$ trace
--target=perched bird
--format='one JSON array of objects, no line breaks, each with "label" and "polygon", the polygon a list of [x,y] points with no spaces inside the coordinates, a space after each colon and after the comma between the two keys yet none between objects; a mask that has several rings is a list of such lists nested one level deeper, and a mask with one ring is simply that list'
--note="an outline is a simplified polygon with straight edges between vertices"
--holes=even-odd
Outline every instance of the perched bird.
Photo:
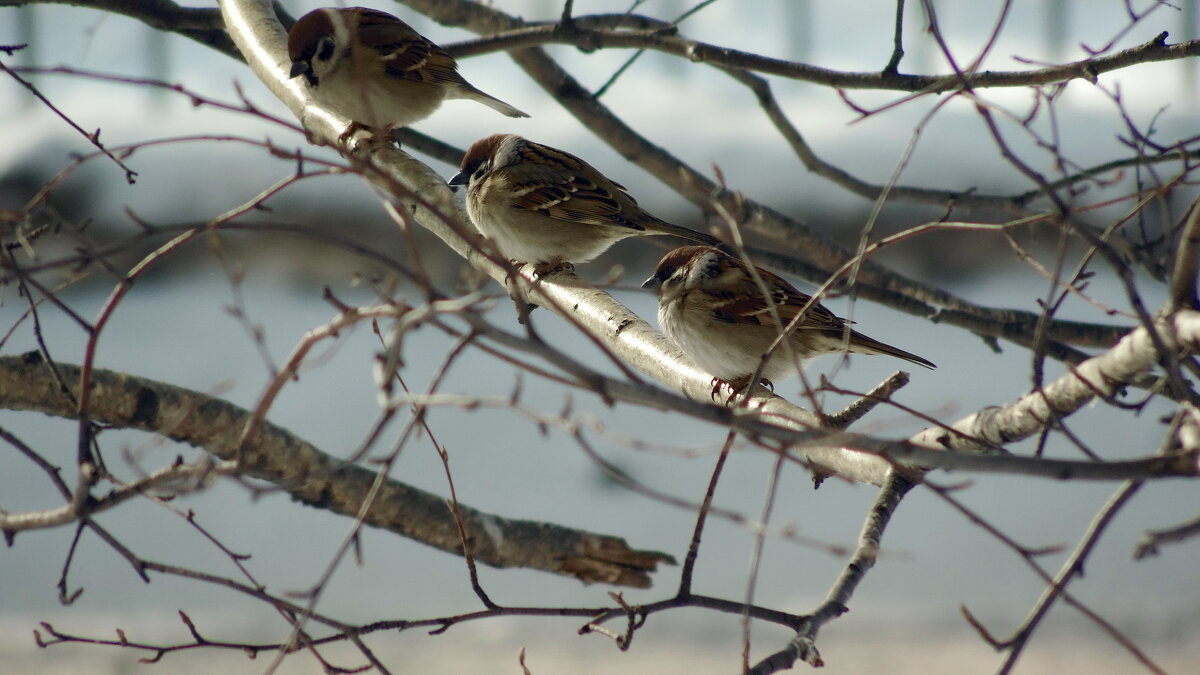
[{"label": "perched bird", "polygon": [[288,45],[292,78],[303,76],[320,103],[350,118],[352,123],[338,140],[344,140],[360,127],[386,133],[393,128],[408,126],[429,116],[447,99],[472,99],[511,117],[529,117],[526,113],[474,87],[458,73],[456,61],[443,49],[391,14],[362,7],[317,9],[300,18],[289,32]]},{"label": "perched bird", "polygon": [[533,263],[540,273],[573,263],[590,261],[622,238],[643,235],[673,235],[704,244],[720,245],[719,238],[660,220],[640,207],[624,188],[575,155],[513,135],[493,135],[476,141],[465,154],[459,172],[448,181],[451,186],[467,185],[466,207],[472,220],[481,232],[493,239],[503,254],[514,261]]},{"label": "perched bird", "polygon": [[[658,323],[665,334],[700,367],[713,374],[713,397],[724,383],[732,390],[731,398],[746,388],[771,344],[798,314],[805,313],[787,339],[793,356],[801,362],[822,354],[844,352],[891,355],[928,368],[937,367],[931,361],[853,331],[844,320],[778,276],[760,268],[754,268],[762,285],[756,281],[748,264],[716,248],[704,246],[687,246],[667,252],[643,287],[658,289]],[[797,373],[796,364],[781,344],[764,366],[761,379],[766,386]]]}]

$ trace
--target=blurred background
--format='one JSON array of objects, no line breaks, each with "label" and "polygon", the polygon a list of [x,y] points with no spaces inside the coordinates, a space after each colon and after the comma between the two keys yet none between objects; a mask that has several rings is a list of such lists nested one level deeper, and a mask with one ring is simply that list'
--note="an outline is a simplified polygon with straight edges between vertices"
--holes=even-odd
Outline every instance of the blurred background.
[{"label": "blurred background", "polygon": [[[336,315],[320,294],[328,286],[346,303],[372,303],[379,268],[355,255],[265,229],[221,234],[221,254],[199,239],[155,267],[124,300],[99,341],[97,365],[222,396],[250,407],[302,335]],[[34,220],[54,230],[36,243],[37,260],[55,260],[90,240],[101,245],[139,236],[142,221],[158,225],[204,222],[247,201],[293,172],[295,164],[226,137],[244,137],[336,160],[297,133],[255,116],[199,106],[171,91],[46,72],[27,76],[55,106],[111,147],[169,138],[189,139],[141,148],[123,160],[139,174],[134,185],[107,159],[91,159],[59,183]],[[885,550],[844,616],[823,630],[818,641],[828,672],[988,672],[1001,661],[959,614],[964,605],[999,637],[1016,628],[1045,586],[1015,554],[927,490],[909,495],[885,537]],[[65,645],[39,650],[30,635],[40,620],[75,634],[167,643],[189,640],[180,609],[211,639],[274,642],[290,630],[270,609],[212,586],[159,577],[145,585],[112,549],[85,533],[68,581],[84,593],[68,608],[58,602],[57,584],[73,528],[22,533],[0,553],[0,662],[8,673],[125,673],[140,668],[131,650]],[[752,94],[716,69],[646,52],[601,99],[636,130],[707,175],[718,165],[729,186],[847,244],[855,242],[874,205],[806,172],[761,112]],[[434,411],[429,423],[449,455],[460,501],[486,511],[622,536],[635,548],[667,551],[683,559],[694,515],[619,486],[565,434],[539,432],[509,410]],[[654,615],[626,654],[598,635],[579,637],[572,619],[483,620],[432,638],[421,631],[375,635],[371,647],[399,673],[519,672],[519,647],[533,673],[730,673],[740,664],[738,618],[692,610]],[[790,119],[822,158],[871,183],[884,184],[913,145],[900,184],[1013,195],[1032,188],[1002,157],[968,101],[953,100],[912,133],[941,99],[923,99],[863,120],[827,86],[769,78]],[[1073,593],[1172,672],[1190,672],[1200,660],[1200,592],[1195,543],[1165,549],[1160,557],[1134,562],[1129,553],[1144,530],[1174,525],[1200,510],[1194,484],[1154,483],[1136,497],[1112,524]],[[3,62],[9,66],[62,66],[177,83],[207,97],[237,104],[235,85],[261,110],[291,119],[243,64],[179,36],[163,34],[125,17],[76,6],[0,7],[0,45],[29,44]],[[1038,128],[1079,168],[1128,156],[1131,124],[1166,146],[1199,130],[1196,59],[1140,65],[1063,87]],[[878,71],[891,56],[894,2],[726,2],[713,2],[681,25],[689,38],[838,70]],[[935,360],[938,371],[916,373],[897,400],[943,422],[1017,398],[1030,387],[1030,353],[1007,344],[998,354],[975,335],[876,305],[839,298],[825,303],[870,335]],[[514,121],[470,102],[454,101],[415,128],[459,147],[490,133],[515,132],[580,155],[628,188],[648,210],[682,225],[700,226],[699,211],[603,144],[500,53],[462,61],[460,69],[471,82],[534,115]],[[770,522],[806,539],[769,538],[754,595],[761,604],[801,614],[819,603],[846,561],[828,547],[853,545],[876,490],[832,480],[815,492],[806,473],[791,466],[783,475]],[[174,502],[249,561],[259,581],[276,592],[301,591],[314,584],[352,524],[274,493],[259,498],[231,481]],[[343,562],[318,609],[349,622],[440,616],[478,609],[462,560],[385,533],[366,531],[363,564]],[[1007,71],[1080,59],[1115,40],[1119,50],[1167,32],[1171,43],[1197,38],[1197,2],[1163,5],[1131,28],[1125,2],[1018,2],[982,68]],[[273,406],[269,419],[334,456],[351,456],[380,415],[371,371],[379,340],[363,325],[327,348]],[[723,431],[681,416],[620,406],[573,394],[575,411],[595,415],[612,435],[591,434],[604,457],[646,485],[691,502],[701,499]],[[985,306],[1038,310],[1049,284],[995,234],[959,232],[920,237],[887,250],[878,258],[904,273]],[[971,481],[955,495],[1024,546],[1067,548],[1038,560],[1053,572],[1117,485],[943,474],[941,481]],[[19,209],[90,144],[13,80],[0,75],[0,209]],[[300,181],[241,221],[324,227],[402,261],[406,243],[363,180],[349,174]],[[1017,667],[1019,673],[1133,672],[1138,662],[1077,611],[1058,605]],[[143,499],[97,519],[145,558],[231,575],[230,563],[170,509]],[[1135,417],[1096,405],[1071,419],[1072,432],[1107,458],[1150,455],[1158,448],[1171,407],[1155,402]],[[697,565],[696,592],[735,599],[745,597],[755,536],[748,528],[713,518]],[[603,605],[610,589],[534,572],[480,568],[484,588],[503,605]],[[668,243],[624,241],[579,273],[597,281],[624,269],[617,298],[653,322],[654,298],[635,290]],[[716,504],[757,522],[767,498],[772,456],[744,446],[731,457]],[[1003,3],[937,2],[938,22],[962,64],[987,42]],[[106,431],[101,437],[111,469],[129,476],[197,453],[136,432]],[[0,451],[0,508],[19,512],[59,505],[42,472],[8,448]],[[1,411],[0,424],[71,472],[76,426],[41,415]],[[52,269],[40,278],[85,319],[95,319],[115,279],[93,267]],[[455,363],[442,391],[508,396],[516,377],[513,368],[477,351]],[[632,53],[550,45],[548,52],[592,90],[607,82]],[[453,344],[427,327],[408,338],[403,376],[414,391],[427,386]],[[918,3],[908,3],[902,73],[947,73]],[[156,667],[171,672],[262,672],[270,658],[202,650],[169,655]],[[24,302],[10,285],[0,289],[0,353],[17,354],[37,347]],[[846,367],[830,357],[811,366],[848,390],[866,391],[901,365],[887,358],[859,358]],[[444,469],[426,438],[406,448],[392,477],[446,495]],[[68,315],[44,304],[41,329],[56,359],[81,363],[86,335]],[[942,208],[888,202],[881,211],[876,237],[939,218]],[[864,419],[855,430],[900,439],[924,427],[921,420],[885,406]],[[462,262],[429,236],[419,253],[446,292],[461,284]],[[1129,297],[1112,269],[1098,264],[1087,291],[1102,304],[1128,313]],[[472,37],[393,3],[379,4],[442,45]],[[535,316],[547,339],[586,360],[591,346],[548,312]],[[556,20],[562,4],[545,0],[496,0],[494,7],[529,20]],[[564,389],[525,377],[525,403],[550,412],[561,409]],[[989,89],[980,95],[1020,116],[1036,105],[1029,89]],[[1133,323],[1072,297],[1057,316],[1101,323]],[[665,568],[649,591],[623,591],[631,604],[670,596],[679,568]],[[646,0],[634,11],[671,21],[696,4],[677,0]],[[1013,127],[1010,142],[1026,161],[1049,168],[1055,158]],[[785,630],[756,624],[752,637],[756,658],[784,645]],[[1049,265],[1058,235],[1030,229],[1020,239]],[[1195,190],[1148,211],[1153,228],[1178,217]],[[1082,204],[1127,194],[1139,176],[1127,171]],[[1136,286],[1151,312],[1166,299],[1162,284],[1139,275]],[[1089,222],[1106,228],[1131,209],[1127,200],[1090,212]],[[897,92],[847,91],[856,106],[874,107],[901,99]],[[576,14],[626,11],[630,3],[578,0]],[[165,239],[133,245],[116,266],[130,265]],[[314,659],[297,655],[280,672],[320,672]],[[498,302],[489,319],[516,328],[511,303]],[[1073,445],[1055,435],[1048,454],[1080,459]],[[679,451],[635,449],[620,438],[638,438]],[[283,2],[295,17],[319,3]],[[776,392],[800,402],[794,380]],[[340,666],[362,661],[334,648]],[[1048,378],[1065,372],[1061,363],[1047,362]],[[616,373],[598,353],[588,362]],[[446,177],[457,167],[431,162]],[[850,399],[828,395],[832,410]]]}]

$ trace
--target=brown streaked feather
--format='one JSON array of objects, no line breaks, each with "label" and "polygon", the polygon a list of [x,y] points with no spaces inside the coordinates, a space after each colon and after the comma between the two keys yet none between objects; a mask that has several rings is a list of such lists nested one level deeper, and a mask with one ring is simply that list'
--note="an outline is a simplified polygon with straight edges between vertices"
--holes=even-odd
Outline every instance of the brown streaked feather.
[{"label": "brown streaked feather", "polygon": [[[520,195],[512,200],[512,206],[538,212],[555,219],[579,223],[625,227],[640,231],[646,228],[633,221],[640,213],[635,201],[621,185],[604,178],[600,184],[579,175],[589,165],[572,154],[533,142],[527,142],[528,146],[522,152],[524,159],[536,158],[535,162],[548,165],[554,171],[546,171],[540,183],[527,182],[513,187]],[[555,180],[554,175],[564,179]]]},{"label": "brown streaked feather", "polygon": [[581,171],[587,164],[575,155],[526,139],[525,146],[520,151],[520,159],[545,164],[560,171],[573,173]]},{"label": "brown streaked feather", "polygon": [[784,279],[762,268],[755,268],[769,292],[774,311],[764,299],[762,290],[749,275],[747,265],[739,259],[731,258],[746,274],[740,276],[739,286],[728,291],[730,300],[713,313],[718,319],[729,322],[721,313],[736,317],[735,323],[755,323],[779,330],[787,327],[803,311],[804,315],[796,327],[795,331],[819,331],[832,340],[846,341],[849,351],[890,355],[927,368],[936,368],[935,364],[919,356],[869,337],[849,328],[849,321],[836,315],[818,302],[813,301],[812,296],[799,291]]},{"label": "brown streaked feather", "polygon": [[385,69],[388,74],[410,80],[434,83],[454,83],[465,84],[465,81],[457,71],[457,64],[445,51],[423,38],[421,42],[411,42],[400,45],[401,48],[391,52],[385,63]]},{"label": "brown streaked feather", "polygon": [[[684,246],[667,253],[643,287],[658,289],[660,324],[685,352],[690,349],[698,363],[725,377],[740,377],[736,369],[754,370],[761,362],[756,353],[803,312],[803,316],[788,339],[798,358],[804,359],[826,353],[849,352],[890,355],[931,369],[937,366],[922,357],[881,342],[850,329],[851,322],[839,317],[780,277],[761,268],[753,268],[719,246]],[[779,367],[780,359],[773,359],[765,364],[771,377],[787,377],[787,369]]]},{"label": "brown streaked feather", "polygon": [[812,301],[812,297],[796,289],[787,281],[768,271],[758,268],[758,273],[770,294],[770,304],[765,300],[761,288],[756,284],[744,262],[739,259],[731,258],[743,272],[736,287],[728,290],[729,300],[721,305],[721,311],[738,317],[741,323],[754,323],[779,328],[787,327],[803,310],[804,316],[797,330],[818,330],[840,334],[845,330],[846,322],[818,302]]},{"label": "brown streaked feather", "polygon": [[[535,142],[526,140],[526,146],[521,152],[522,159],[531,160],[540,163],[545,163],[564,172],[575,173],[582,171],[585,167],[594,168],[578,157],[570,153]],[[629,194],[627,188],[620,184],[605,177],[606,182],[635,204],[637,203],[633,196]]]},{"label": "brown streaked feather", "polygon": [[405,80],[435,83],[464,82],[463,78],[458,74],[456,61],[441,47],[421,35],[405,22],[387,13],[365,9],[360,13],[357,28],[358,35],[363,44],[385,55],[385,69],[388,74]]},{"label": "brown streaked feather", "polygon": [[555,219],[572,222],[589,224],[626,227],[636,230],[645,230],[643,226],[631,222],[622,215],[625,210],[620,202],[611,192],[584,179],[577,178],[570,182],[546,183],[535,186],[526,185],[514,186],[517,191],[526,190],[511,201],[514,207],[538,212]]}]

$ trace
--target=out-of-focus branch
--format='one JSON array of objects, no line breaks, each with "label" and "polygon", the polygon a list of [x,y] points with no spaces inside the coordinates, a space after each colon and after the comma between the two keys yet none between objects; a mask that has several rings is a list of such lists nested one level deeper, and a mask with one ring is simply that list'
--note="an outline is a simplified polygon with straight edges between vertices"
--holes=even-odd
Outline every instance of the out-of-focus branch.
[{"label": "out-of-focus branch", "polygon": [[1165,544],[1173,544],[1187,541],[1200,537],[1200,515],[1178,526],[1165,529],[1147,531],[1134,548],[1134,558],[1141,559],[1159,554],[1159,547]]},{"label": "out-of-focus branch", "polygon": [[1200,269],[1200,200],[1196,200],[1191,206],[1187,213],[1176,251],[1176,258],[1171,281],[1171,303],[1174,308],[1183,309],[1200,309],[1200,300],[1197,296],[1197,282]]},{"label": "out-of-focus branch", "polygon": [[[632,549],[621,539],[541,522],[508,519],[458,504],[466,529],[470,533],[475,560],[497,567],[527,567],[576,577],[584,581],[639,587],[650,586],[649,572],[672,559],[667,554]],[[217,457],[229,461],[237,458],[238,437],[252,413],[206,394],[97,368],[91,373],[95,394],[89,411],[93,420],[118,427],[142,429],[204,450]],[[254,441],[242,447],[241,464],[247,475],[277,484],[298,501],[345,515],[356,516],[369,487],[376,480],[376,472],[339,460],[267,422],[261,423]],[[461,555],[461,537],[444,498],[390,479],[364,520],[371,525],[394,532],[448,552]],[[0,400],[6,409],[33,410],[73,419],[77,410],[72,398],[64,394],[44,363],[35,354],[33,360],[10,356],[0,357]],[[68,364],[55,364],[67,382],[79,383],[80,368]]]},{"label": "out-of-focus branch", "polygon": [[[739,69],[845,89],[866,89],[937,93],[960,89],[963,83],[957,75],[915,75],[899,73],[895,67],[866,72],[839,71],[729,48],[679,36],[673,26],[649,17],[626,13],[574,16],[569,23],[513,22],[506,30],[475,31],[493,33],[486,39],[448,46],[455,58],[553,44],[564,44],[592,50],[607,48],[653,50],[723,69]],[[966,85],[970,88],[1041,86],[1080,78],[1094,83],[1102,74],[1142,63],[1178,60],[1200,55],[1200,39],[1167,45],[1165,31],[1143,44],[1114,53],[1053,66],[1016,71],[987,71],[971,73]],[[69,4],[122,14],[139,20],[155,28],[178,33],[235,56],[236,51],[222,30],[218,12],[211,9],[184,7],[168,0],[0,0],[0,7],[40,4]],[[440,3],[438,20],[455,25],[483,17],[463,4]],[[432,0],[401,0],[432,17]],[[276,9],[289,27],[291,18],[277,2]]]},{"label": "out-of-focus branch", "polygon": [[140,21],[151,27],[180,34],[234,58],[241,59],[240,54],[226,33],[219,11],[211,8],[183,7],[169,0],[0,0],[0,7],[23,6],[39,4],[65,4],[121,14]]},{"label": "out-of-focus branch", "polygon": [[[548,44],[567,44],[586,49],[622,48],[660,51],[692,62],[703,63],[722,69],[740,69],[844,89],[868,89],[936,93],[959,90],[964,84],[958,75],[912,75],[899,73],[895,68],[866,72],[846,72],[765,56],[681,37],[673,26],[646,17],[614,14],[577,16],[568,24],[559,23],[517,22],[503,31],[485,30],[475,32],[490,33],[488,38],[457,46],[453,52],[456,57],[542,46]],[[967,87],[974,89],[1047,85],[1077,79],[1096,82],[1100,75],[1141,63],[1178,60],[1200,55],[1200,39],[1170,45],[1166,43],[1167,33],[1163,32],[1145,43],[1115,53],[1042,68],[1019,71],[984,71],[971,73],[966,82]],[[437,10],[440,15],[477,20],[484,15],[461,7],[447,7],[444,1]],[[400,0],[428,14],[436,0]],[[611,30],[624,27],[636,30]]]}]

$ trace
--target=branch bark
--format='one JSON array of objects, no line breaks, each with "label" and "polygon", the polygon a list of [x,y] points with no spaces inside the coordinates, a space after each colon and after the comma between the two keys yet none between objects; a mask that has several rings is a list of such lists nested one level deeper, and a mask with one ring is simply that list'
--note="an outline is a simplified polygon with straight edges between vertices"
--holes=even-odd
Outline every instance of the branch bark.
[{"label": "branch bark", "polygon": [[[675,563],[669,554],[631,549],[622,539],[535,521],[509,519],[458,504],[476,561],[496,567],[526,567],[575,577],[585,581],[643,588],[650,586],[649,574],[660,563]],[[140,429],[197,447],[225,461],[238,459],[239,437],[252,413],[206,394],[98,368],[92,372],[93,395],[90,418],[114,427]],[[262,421],[254,440],[241,447],[241,459],[246,475],[273,482],[302,503],[352,517],[357,515],[376,473],[327,454],[278,426]],[[389,479],[364,522],[460,556],[463,543],[445,498]],[[76,399],[63,392],[47,366],[36,353],[22,357],[0,357],[0,406],[8,409],[37,411],[69,419],[76,417]],[[78,383],[82,372],[76,365],[55,364],[65,382]]]},{"label": "branch bark", "polygon": [[[1075,412],[1099,396],[1108,399],[1122,386],[1153,370],[1163,356],[1155,347],[1153,337],[1145,327],[1138,327],[1107,352],[1071,368],[1070,372],[1038,390],[1029,393],[1007,406],[986,409],[966,417],[950,425],[950,430],[930,428],[912,438],[913,444],[929,448],[942,448],[963,451],[988,445],[1001,445],[1021,440],[1041,431],[1054,420]],[[1173,352],[1195,354],[1200,350],[1200,311],[1179,311],[1155,322],[1155,329],[1164,346]]]},{"label": "branch bark", "polygon": [[815,667],[824,665],[815,644],[820,628],[849,611],[849,603],[857,587],[876,562],[885,530],[901,501],[915,483],[895,474],[881,488],[876,500],[865,521],[854,553],[836,582],[830,589],[824,602],[812,613],[806,616],[793,637],[785,647],[763,659],[748,671],[748,675],[767,675],[792,668],[797,660]]}]

